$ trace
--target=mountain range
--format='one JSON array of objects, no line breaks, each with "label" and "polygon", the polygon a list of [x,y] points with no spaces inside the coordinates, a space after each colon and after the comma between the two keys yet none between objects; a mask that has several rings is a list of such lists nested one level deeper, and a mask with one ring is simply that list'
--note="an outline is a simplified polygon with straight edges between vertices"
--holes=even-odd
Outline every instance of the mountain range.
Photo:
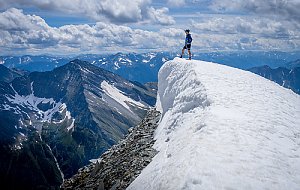
[{"label": "mountain range", "polygon": [[[19,56],[0,56],[0,63],[9,68],[17,68],[22,70],[35,71],[49,71],[55,68],[63,65],[74,59],[78,59],[90,62],[92,64],[115,73],[130,81],[137,81],[140,83],[153,82],[157,82],[157,73],[161,66],[168,60],[180,55],[175,52],[151,52],[149,53],[123,53],[99,55],[91,54],[86,54],[75,56],[55,56],[47,55],[33,56],[29,55]],[[294,61],[300,57],[300,52],[279,52],[275,51],[271,52],[261,52],[241,51],[239,52],[193,52],[193,59],[197,59],[212,62],[214,62],[242,69],[246,70],[250,68],[266,65],[270,66],[272,68],[282,67],[291,68],[299,64],[299,59],[298,64]]]},{"label": "mountain range", "polygon": [[47,72],[33,72],[19,76],[14,74],[15,72],[6,68],[6,71],[10,77],[1,80],[0,85],[0,147],[1,151],[0,162],[1,184],[7,185],[13,189],[29,189],[33,187],[44,189],[58,188],[64,178],[69,178],[81,167],[89,163],[90,159],[97,158],[106,150],[115,144],[127,134],[128,129],[138,124],[145,115],[148,109],[156,103],[156,90],[138,83],[129,81],[115,74],[83,61],[77,59]]},{"label": "mountain range", "polygon": [[296,59],[298,60],[288,62],[285,66],[286,68],[291,69],[292,69],[296,67],[300,67],[300,59]]},{"label": "mountain range", "polygon": [[[273,69],[266,65],[264,66],[251,68],[251,69],[248,70],[263,77],[275,82],[284,87],[293,90],[295,93],[300,94],[300,67],[293,67],[289,69],[288,68],[280,67]],[[293,65],[296,66],[296,65],[297,64]]]},{"label": "mountain range", "polygon": [[[81,167],[89,163],[90,159],[95,158],[123,138],[129,128],[135,126],[145,115],[148,109],[155,104],[157,88],[157,75],[163,64],[177,55],[173,53],[160,52],[140,54],[131,53],[127,54],[118,53],[113,55],[81,55],[75,57],[86,61],[77,59],[70,61],[73,57],[35,56],[1,56],[0,61],[0,110],[1,168],[1,184],[7,184],[15,188],[30,187],[35,186],[41,188],[56,188],[61,184],[63,179],[69,178]],[[287,59],[287,53],[276,53],[261,54],[262,62],[255,62],[255,53],[242,54],[234,53],[207,53],[195,54],[194,57],[244,69],[260,75],[277,83],[282,86],[290,89],[299,94],[299,61],[296,54]],[[276,60],[269,66],[259,66],[269,60]],[[15,179],[20,179],[18,185],[14,183]],[[247,68],[255,65],[259,67]]]},{"label": "mountain range", "polygon": [[145,53],[141,54],[131,53],[127,54],[119,53],[111,55],[92,55],[94,54],[81,55],[73,57],[66,57],[48,56],[44,55],[40,56],[32,56],[28,55],[22,56],[4,56],[0,57],[0,62],[4,65],[9,68],[16,68],[24,70],[33,71],[49,71],[55,68],[63,65],[74,59],[79,59],[85,61],[87,61],[92,64],[99,67],[115,73],[130,81],[137,81],[140,83],[153,82],[157,82],[157,74],[159,69],[163,64],[166,61],[174,57],[176,55],[172,53],[157,52],[159,53]]}]

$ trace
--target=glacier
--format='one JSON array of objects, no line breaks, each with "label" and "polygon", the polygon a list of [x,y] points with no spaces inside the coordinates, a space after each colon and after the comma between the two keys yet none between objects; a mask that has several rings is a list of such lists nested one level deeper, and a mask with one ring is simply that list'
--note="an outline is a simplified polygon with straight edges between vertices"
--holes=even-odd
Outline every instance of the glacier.
[{"label": "glacier", "polygon": [[154,148],[159,151],[152,161],[131,184],[127,189],[132,190],[144,189],[163,190],[189,189],[193,190],[210,189],[299,189],[300,185],[300,96],[290,90],[264,78],[249,72],[223,65],[208,62],[175,58],[174,60],[166,62],[159,71],[158,91],[156,108],[163,114],[156,132]]}]

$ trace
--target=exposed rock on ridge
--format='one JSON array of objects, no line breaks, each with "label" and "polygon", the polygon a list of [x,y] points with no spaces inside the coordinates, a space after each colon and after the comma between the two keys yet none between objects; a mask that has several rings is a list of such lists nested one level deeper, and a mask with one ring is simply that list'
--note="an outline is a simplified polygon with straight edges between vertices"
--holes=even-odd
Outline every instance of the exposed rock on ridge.
[{"label": "exposed rock on ridge", "polygon": [[155,141],[153,138],[155,129],[156,129],[160,118],[160,113],[155,110],[150,110],[147,115],[138,126],[130,129],[128,134],[125,139],[121,141],[116,145],[115,145],[106,152],[94,163],[92,163],[78,170],[78,173],[71,178],[64,181],[63,185],[60,187],[64,189],[124,189],[129,186],[132,181],[140,174],[141,170],[149,164],[158,151],[152,148]]}]

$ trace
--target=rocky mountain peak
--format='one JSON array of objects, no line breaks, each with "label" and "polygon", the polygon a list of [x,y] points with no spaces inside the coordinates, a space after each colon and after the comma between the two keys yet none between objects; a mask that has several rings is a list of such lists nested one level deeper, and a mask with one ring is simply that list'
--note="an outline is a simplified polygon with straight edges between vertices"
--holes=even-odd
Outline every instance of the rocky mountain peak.
[{"label": "rocky mountain peak", "polygon": [[[155,104],[156,94],[141,84],[131,82],[115,74],[92,65],[87,62],[79,60],[74,60],[66,64],[51,71],[43,72],[33,72],[28,75],[14,79],[11,83],[0,83],[2,90],[0,90],[0,126],[2,130],[0,134],[0,139],[8,139],[9,147],[14,147],[8,152],[6,158],[0,159],[0,162],[6,165],[17,165],[13,168],[4,168],[5,172],[9,174],[11,179],[23,179],[23,176],[13,172],[24,166],[15,159],[12,164],[5,162],[12,159],[17,153],[13,152],[16,150],[25,154],[33,154],[32,158],[39,157],[35,155],[41,155],[40,159],[44,159],[44,156],[31,147],[36,144],[43,144],[47,147],[47,154],[51,160],[53,172],[48,175],[59,175],[54,184],[58,184],[62,176],[69,178],[82,166],[88,164],[90,159],[99,157],[102,153],[115,144],[127,134],[128,130],[142,120],[148,109]],[[44,169],[48,165],[41,163],[35,163],[37,167],[27,171],[31,176],[40,168]],[[29,138],[32,134],[36,134],[41,139],[38,141],[33,141]],[[32,179],[33,185],[39,177],[45,177],[45,174]],[[28,182],[18,180],[20,185]],[[56,172],[61,170],[63,176]],[[35,162],[39,161],[31,160]]]},{"label": "rocky mountain peak", "polygon": [[3,65],[0,64],[0,81],[6,82],[10,82],[17,77],[23,76],[21,74],[16,71],[12,70],[8,68]]}]

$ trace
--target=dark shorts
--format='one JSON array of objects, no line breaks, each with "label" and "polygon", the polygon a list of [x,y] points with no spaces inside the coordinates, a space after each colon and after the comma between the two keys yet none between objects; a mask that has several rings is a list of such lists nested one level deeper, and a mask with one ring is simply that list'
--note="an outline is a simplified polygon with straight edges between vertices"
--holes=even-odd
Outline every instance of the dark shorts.
[{"label": "dark shorts", "polygon": [[188,44],[184,46],[183,49],[186,49],[190,50],[191,48],[191,44]]}]

